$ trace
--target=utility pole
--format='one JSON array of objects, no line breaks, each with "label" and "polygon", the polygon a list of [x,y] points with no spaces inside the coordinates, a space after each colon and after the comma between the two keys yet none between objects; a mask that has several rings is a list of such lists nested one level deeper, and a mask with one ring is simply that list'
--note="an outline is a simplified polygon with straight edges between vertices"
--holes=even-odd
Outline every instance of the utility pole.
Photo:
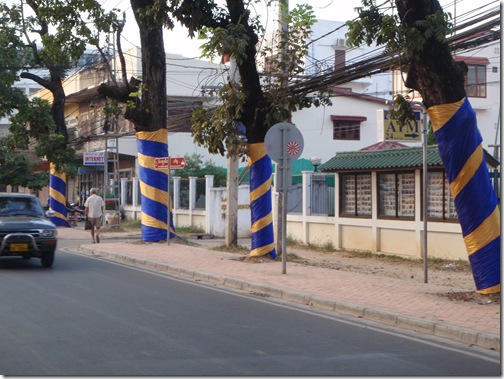
[{"label": "utility pole", "polygon": [[[108,226],[118,227],[121,220],[120,213],[121,199],[120,192],[119,169],[120,164],[119,159],[119,140],[117,136],[114,138],[108,136],[108,130],[104,130],[104,171],[103,198],[106,205],[108,200],[113,203],[113,210],[107,210],[105,206],[103,222],[107,223],[107,214],[111,215],[110,220],[113,223]],[[109,32],[109,42],[107,46],[107,50],[108,60],[107,64],[110,65],[110,60],[113,59],[113,70],[109,70],[108,80],[112,80],[115,84],[116,80],[116,60],[115,31]],[[117,134],[117,119],[114,119],[115,131]],[[112,171],[109,171],[109,163],[113,166]],[[110,42],[110,35],[112,35],[112,45]],[[110,50],[111,46],[112,48],[112,56]],[[110,154],[112,158],[109,157]]]},{"label": "utility pole", "polygon": [[427,110],[424,104],[419,101],[411,101],[411,106],[419,107],[422,111],[422,131],[423,163],[422,178],[423,186],[422,191],[423,195],[422,210],[423,221],[422,250],[424,273],[424,283],[428,283],[428,208],[427,204],[428,198],[428,173],[427,150],[428,141],[427,140],[428,129],[427,114]]},{"label": "utility pole", "polygon": [[[285,61],[287,51],[286,47],[287,32],[288,30],[287,17],[289,10],[289,0],[278,0],[279,8],[279,37],[283,43],[281,44],[282,48],[281,53],[281,59]],[[279,237],[286,238],[284,231],[283,209],[287,202],[286,201],[287,191],[283,190],[281,193],[277,190],[279,194],[277,205],[277,242],[276,247],[278,256],[283,256],[283,244]],[[278,188],[277,183],[281,180],[279,177],[278,163],[277,162],[275,173],[275,187]],[[287,73],[284,68],[281,78],[285,87],[287,84]],[[286,180],[292,180],[290,177]]]},{"label": "utility pole", "polygon": [[[226,222],[225,243],[227,247],[238,245],[237,231],[238,217],[238,164],[239,166],[238,158],[236,154],[235,147],[227,145],[228,156],[227,165],[227,188],[226,211]],[[231,57],[230,62],[230,79],[232,82],[236,82],[237,76],[237,66],[234,57]]]}]

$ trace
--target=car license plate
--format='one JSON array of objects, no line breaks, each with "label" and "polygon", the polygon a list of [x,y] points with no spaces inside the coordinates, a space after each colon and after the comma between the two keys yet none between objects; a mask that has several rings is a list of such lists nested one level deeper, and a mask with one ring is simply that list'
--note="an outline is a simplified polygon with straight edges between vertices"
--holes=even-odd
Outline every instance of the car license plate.
[{"label": "car license plate", "polygon": [[26,243],[13,243],[11,244],[10,245],[10,251],[13,252],[24,252],[29,250],[28,248],[28,244]]}]

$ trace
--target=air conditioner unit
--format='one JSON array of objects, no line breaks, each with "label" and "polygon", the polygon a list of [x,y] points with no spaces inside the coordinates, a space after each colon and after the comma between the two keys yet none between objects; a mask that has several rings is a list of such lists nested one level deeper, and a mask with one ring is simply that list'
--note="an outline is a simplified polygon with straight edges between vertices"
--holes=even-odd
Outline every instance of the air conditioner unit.
[{"label": "air conditioner unit", "polygon": [[336,41],[336,46],[342,47],[346,46],[346,40],[342,38],[338,38]]}]

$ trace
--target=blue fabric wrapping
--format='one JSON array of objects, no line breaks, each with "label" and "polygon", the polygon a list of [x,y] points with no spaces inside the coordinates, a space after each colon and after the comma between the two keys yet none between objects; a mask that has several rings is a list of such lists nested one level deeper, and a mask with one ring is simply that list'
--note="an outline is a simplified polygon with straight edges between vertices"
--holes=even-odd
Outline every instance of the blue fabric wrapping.
[{"label": "blue fabric wrapping", "polygon": [[[500,225],[494,224],[500,217],[492,217],[498,209],[498,201],[491,183],[484,157],[472,176],[458,193],[455,198],[455,205],[463,236],[469,238],[465,240],[469,255],[469,260],[478,293],[484,293],[500,292]],[[444,125],[435,125],[435,135],[448,179],[450,183],[455,181],[469,159],[482,143],[482,138],[477,126],[476,115],[466,97],[460,107]],[[442,116],[436,122],[443,119],[443,111],[447,109],[442,105],[431,111],[435,117]],[[458,183],[466,183],[460,179]]]},{"label": "blue fabric wrapping", "polygon": [[70,227],[67,219],[66,194],[66,183],[63,179],[64,175],[56,172],[51,165],[50,174],[50,180],[49,201],[49,205],[50,209],[54,211],[54,216],[48,218],[57,226],[61,226]]},{"label": "blue fabric wrapping", "polygon": [[455,205],[462,231],[464,237],[473,232],[494,210],[497,205],[497,200],[489,178],[488,170],[484,159],[477,171],[468,183],[464,187],[455,199]]},{"label": "blue fabric wrapping", "polygon": [[501,238],[499,237],[477,252],[470,255],[469,259],[476,287],[478,290],[492,287],[500,284],[500,269],[501,265],[500,252],[500,246]]},{"label": "blue fabric wrapping", "polygon": [[[149,242],[156,242],[167,239],[168,233],[167,229],[168,205],[168,175],[167,171],[156,170],[153,166],[153,159],[168,157],[167,130],[160,130],[152,132],[137,132],[137,147],[139,155],[145,156],[145,159],[139,159],[139,177],[141,184],[142,231],[142,241]],[[173,222],[173,214],[170,212],[170,238],[175,237]],[[147,162],[148,158],[152,160]]]},{"label": "blue fabric wrapping", "polygon": [[448,179],[450,183],[454,180],[470,156],[474,151],[482,142],[482,138],[480,133],[476,126],[476,115],[467,99],[466,99],[460,108],[452,118],[441,128],[435,132],[436,141],[438,142],[439,152],[444,164]]},{"label": "blue fabric wrapping", "polygon": [[[250,186],[250,193],[258,189],[263,192],[256,198],[252,198],[250,203],[252,228],[251,229],[251,256],[260,256],[268,254],[273,258],[276,258],[276,253],[272,216],[272,200],[271,187],[272,165],[270,157],[266,155],[263,143],[249,145]],[[255,222],[266,219],[271,218],[269,222],[259,227],[254,227]]]}]

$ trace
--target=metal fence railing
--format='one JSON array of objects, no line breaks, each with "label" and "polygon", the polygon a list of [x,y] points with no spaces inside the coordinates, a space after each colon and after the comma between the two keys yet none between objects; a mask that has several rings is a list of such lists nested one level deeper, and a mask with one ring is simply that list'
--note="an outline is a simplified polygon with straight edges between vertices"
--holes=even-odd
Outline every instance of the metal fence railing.
[{"label": "metal fence railing", "polygon": [[206,204],[206,179],[204,178],[197,178],[196,181],[195,196],[195,200],[194,209],[203,209],[204,211]]},{"label": "metal fence railing", "polygon": [[[308,188],[309,204],[307,208],[307,214],[311,215],[334,216],[334,174],[310,173],[306,176],[308,181]],[[206,209],[207,193],[206,178],[176,178],[178,185],[174,186],[173,180],[171,180],[170,185],[172,196],[178,198],[177,208],[187,210],[191,209],[202,210]],[[287,213],[296,214],[301,214],[303,211],[303,175],[292,175],[292,187],[287,191]],[[123,188],[125,205],[134,205],[133,197],[137,195],[136,204],[141,206],[141,194],[139,180],[127,180]],[[178,189],[178,194],[172,193]],[[191,181],[194,187],[191,190]],[[190,206],[191,200],[193,203],[191,208]],[[137,185],[137,189],[132,188]]]},{"label": "metal fence railing", "polygon": [[189,192],[190,183],[188,178],[182,178],[181,180],[180,178],[179,191],[179,208],[182,209],[189,209],[189,204],[190,200],[189,195],[190,190]]},{"label": "metal fence railing", "polygon": [[315,215],[334,216],[335,209],[334,204],[334,174],[325,175],[327,174],[310,174],[310,202],[309,215]]}]

